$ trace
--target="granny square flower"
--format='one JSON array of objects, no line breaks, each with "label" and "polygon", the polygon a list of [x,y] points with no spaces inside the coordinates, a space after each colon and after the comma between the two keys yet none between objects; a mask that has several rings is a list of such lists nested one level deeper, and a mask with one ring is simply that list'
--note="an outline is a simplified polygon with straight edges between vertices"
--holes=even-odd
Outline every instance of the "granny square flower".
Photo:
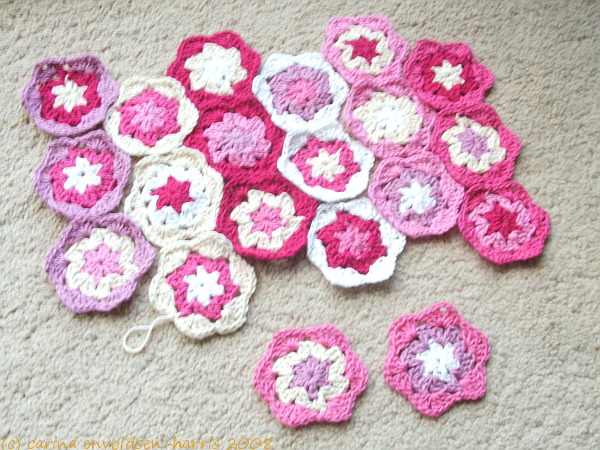
[{"label": "granny square flower", "polygon": [[242,180],[233,180],[227,183],[224,188],[222,205],[217,222],[217,229],[232,241],[235,250],[243,256],[261,259],[279,259],[293,256],[306,245],[308,229],[315,214],[317,205],[316,201],[296,188],[280,176],[275,174],[271,177]]},{"label": "granny square flower", "polygon": [[458,221],[459,229],[467,241],[485,258],[497,264],[504,264],[515,261],[531,259],[538,256],[542,253],[545,241],[550,231],[550,222],[548,214],[531,200],[529,195],[523,187],[514,181],[506,181],[473,186],[466,193],[464,202],[459,213]]},{"label": "granny square flower", "polygon": [[405,158],[392,157],[382,161],[375,172],[369,188],[369,196],[378,210],[396,229],[412,238],[442,234],[456,225],[459,209],[463,200],[464,188],[449,175],[441,161],[434,155],[427,151],[420,154]]},{"label": "granny square flower", "polygon": [[255,290],[256,280],[253,268],[234,252],[230,242],[222,235],[215,232],[205,232],[190,240],[171,242],[161,250],[158,270],[150,285],[149,296],[151,304],[162,314],[171,318],[178,329],[191,338],[202,339],[215,334],[228,334],[238,329],[245,323],[249,300]]},{"label": "granny square flower", "polygon": [[272,412],[281,423],[290,427],[304,426],[312,422],[330,422],[337,423],[350,419],[356,398],[367,388],[368,376],[366,367],[354,352],[346,336],[333,325],[323,325],[305,329],[287,329],[276,333],[268,347],[267,352],[256,367],[253,378],[254,386],[270,407]]},{"label": "granny square flower", "polygon": [[448,303],[439,303],[418,314],[402,316],[393,323],[390,330],[389,345],[389,352],[384,365],[384,376],[387,383],[396,391],[407,398],[418,411],[428,416],[438,417],[450,408],[454,403],[465,400],[475,400],[484,396],[486,388],[485,365],[489,357],[490,347],[487,336],[463,319],[455,308]]},{"label": "granny square flower", "polygon": [[374,158],[371,152],[359,143],[351,139],[345,132],[339,123],[335,122],[311,132],[307,131],[290,133],[286,136],[282,155],[279,159],[277,165],[280,172],[300,189],[315,198],[322,201],[331,202],[349,199],[358,196],[366,189],[369,179],[369,173],[374,163]]},{"label": "granny square flower", "polygon": [[108,73],[97,56],[86,53],[71,57],[45,59],[35,65],[30,81],[24,88],[21,95],[21,102],[39,128],[56,136],[73,136],[90,130],[103,121],[110,106],[117,98],[119,91],[117,83]]},{"label": "granny square flower", "polygon": [[471,49],[467,44],[460,42],[448,43],[444,44],[432,40],[424,39],[417,42],[410,57],[405,65],[404,74],[423,102],[438,110],[449,107],[466,106],[481,103],[487,90],[491,88],[495,74],[475,59]]},{"label": "granny square flower", "polygon": [[180,81],[184,87],[189,98],[198,106],[203,102],[218,99],[228,101],[237,96],[247,96],[251,91],[251,84],[260,66],[261,59],[259,54],[244,43],[243,39],[233,31],[224,31],[208,36],[193,36],[183,41],[179,47],[176,60],[172,63],[166,74]]},{"label": "granny square flower", "polygon": [[122,214],[109,214],[99,217],[77,218],[68,225],[58,242],[46,256],[46,270],[62,302],[75,313],[112,310],[131,297],[139,280],[152,264],[155,254],[153,247],[145,240],[141,232],[132,220]]},{"label": "granny square flower", "polygon": [[323,58],[320,53],[306,53],[296,56],[276,54],[269,57],[262,68],[260,73],[254,80],[252,89],[257,98],[261,101],[271,116],[274,123],[288,132],[313,130],[326,124],[337,120],[341,106],[346,99],[348,92],[348,87],[345,82]]},{"label": "granny square flower", "polygon": [[521,144],[519,138],[503,125],[500,118],[494,109],[486,103],[467,107],[444,110],[436,116],[431,148],[440,158],[450,173],[457,181],[466,186],[471,186],[485,182],[497,180],[509,180],[513,175],[515,160],[519,153]]},{"label": "granny square flower", "polygon": [[374,81],[361,82],[352,86],[343,112],[344,118],[351,132],[370,149],[374,152],[375,156],[383,159],[390,156],[406,156],[427,148],[432,132],[434,115],[433,111],[419,100],[406,82],[402,79],[387,79],[383,81]]},{"label": "granny square flower", "polygon": [[353,287],[364,284],[383,281],[391,277],[395,269],[397,256],[402,252],[406,241],[405,236],[394,229],[376,210],[368,198],[360,198],[348,202],[340,203],[322,204],[318,207],[316,216],[309,230],[307,255],[310,261],[321,270],[328,281],[335,285],[343,287]]},{"label": "granny square flower", "polygon": [[111,109],[105,122],[105,128],[119,146],[130,155],[139,156],[154,154],[163,154],[176,149],[182,145],[186,136],[191,133],[198,121],[198,110],[186,96],[183,88],[177,80],[168,77],[150,78],[137,76],[128,79],[124,82],[118,99]]},{"label": "granny square flower", "polygon": [[350,85],[365,80],[383,79],[387,77],[402,78],[403,64],[409,49],[409,45],[401,36],[396,33],[388,19],[381,15],[363,15],[354,17],[333,17],[328,24],[326,34],[326,41],[321,49],[325,58],[346,80]]},{"label": "granny square flower", "polygon": [[50,144],[34,175],[34,183],[37,192],[53,210],[70,219],[82,216],[100,216],[114,209],[119,205],[130,170],[130,158],[117,147],[106,133],[99,129],[79,137],[73,138],[64,137],[56,140]]},{"label": "granny square flower", "polygon": [[197,126],[185,142],[187,146],[201,151],[206,157],[209,164],[223,175],[226,180],[233,179],[246,179],[252,173],[271,171],[275,171],[276,162],[281,153],[285,133],[273,124],[269,115],[262,105],[254,97],[249,96],[229,101],[215,101],[203,105],[202,114]]},{"label": "granny square flower", "polygon": [[223,181],[220,175],[206,163],[204,156],[199,151],[182,147],[167,155],[156,155],[143,158],[134,166],[134,178],[131,192],[125,202],[125,211],[139,224],[147,238],[156,245],[162,246],[171,241],[192,238],[201,232],[214,230],[217,215],[221,202],[223,187]]}]

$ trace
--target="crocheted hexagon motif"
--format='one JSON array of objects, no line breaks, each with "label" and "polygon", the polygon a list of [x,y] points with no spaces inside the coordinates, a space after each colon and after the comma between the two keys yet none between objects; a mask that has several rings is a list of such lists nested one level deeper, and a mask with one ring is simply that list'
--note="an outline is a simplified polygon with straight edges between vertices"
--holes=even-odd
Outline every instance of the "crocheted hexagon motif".
[{"label": "crocheted hexagon motif", "polygon": [[444,44],[432,40],[424,39],[417,42],[410,57],[406,63],[404,71],[405,76],[421,99],[435,109],[441,109],[456,106],[465,106],[481,103],[487,90],[491,88],[494,78],[493,72],[475,59],[471,49],[467,44],[460,42],[448,43]]},{"label": "crocheted hexagon motif", "polygon": [[109,113],[105,122],[105,128],[119,146],[130,155],[139,156],[154,154],[163,154],[176,149],[182,145],[185,138],[193,129],[198,121],[198,110],[186,96],[183,88],[178,81],[168,77],[150,78],[137,76],[127,79],[123,84],[119,97]]},{"label": "crocheted hexagon motif", "polygon": [[450,173],[457,181],[466,186],[471,186],[489,181],[510,179],[513,174],[515,161],[520,151],[520,139],[504,126],[495,110],[490,105],[483,104],[467,107],[444,110],[436,116],[434,132],[432,138],[432,149],[440,158]]},{"label": "crocheted hexagon motif", "polygon": [[396,391],[406,397],[420,413],[433,417],[438,417],[450,408],[454,403],[465,400],[475,400],[484,396],[486,388],[485,365],[489,357],[490,348],[487,336],[463,319],[455,308],[448,303],[439,303],[418,314],[402,316],[393,323],[390,330],[389,345],[389,352],[384,365],[384,376],[387,383]]},{"label": "crocheted hexagon motif", "polygon": [[44,59],[35,65],[30,81],[24,88],[21,95],[21,102],[39,128],[55,136],[72,136],[90,130],[103,121],[109,107],[117,98],[119,91],[117,83],[108,73],[97,56],[85,53],[71,57]]},{"label": "crocheted hexagon motif", "polygon": [[208,36],[195,36],[185,39],[179,47],[176,60],[172,63],[166,74],[180,81],[184,87],[189,98],[198,106],[203,102],[218,99],[228,101],[237,96],[246,97],[251,91],[251,83],[259,69],[261,60],[260,55],[244,43],[243,39],[233,31],[224,31]]},{"label": "crocheted hexagon motif", "polygon": [[288,132],[313,130],[320,127],[324,124],[336,121],[341,107],[348,94],[348,87],[345,82],[323,58],[319,53],[306,53],[296,56],[276,54],[269,57],[254,81],[252,88],[255,95],[263,104],[271,116],[274,123]]},{"label": "crocheted hexagon motif", "polygon": [[192,238],[201,232],[214,230],[217,215],[221,202],[223,190],[223,181],[218,172],[208,166],[204,157],[199,151],[182,147],[167,155],[156,155],[143,158],[134,166],[134,178],[131,192],[125,203],[125,210],[140,226],[149,240],[157,245],[162,246],[171,241]]},{"label": "crocheted hexagon motif", "polygon": [[374,158],[371,152],[349,137],[338,123],[333,123],[312,132],[289,133],[286,137],[282,155],[279,159],[277,165],[280,172],[300,189],[318,200],[329,202],[344,200],[358,196],[365,190],[369,179],[369,173],[374,163]]},{"label": "crocheted hexagon motif", "polygon": [[368,379],[367,369],[352,349],[346,336],[333,325],[322,325],[305,329],[288,329],[276,333],[268,347],[267,352],[256,367],[253,379],[254,385],[259,393],[268,404],[276,418],[285,425],[292,427],[304,426],[312,422],[340,422],[348,420],[351,416],[356,398],[365,390]]},{"label": "crocheted hexagon motif", "polygon": [[387,77],[394,77],[398,78],[402,76],[403,64],[409,49],[409,44],[399,35],[394,31],[392,25],[385,16],[377,15],[363,15],[354,17],[333,17],[328,24],[326,34],[326,41],[321,49],[326,60],[351,84],[364,80],[383,79]]},{"label": "crocheted hexagon motif", "polygon": [[131,297],[139,280],[152,264],[155,254],[154,249],[144,238],[141,232],[131,219],[122,214],[108,214],[100,217],[79,218],[72,221],[63,232],[61,238],[46,256],[46,270],[62,302],[75,313],[112,310]]},{"label": "crocheted hexagon motif", "polygon": [[372,182],[369,188],[369,195],[375,206],[388,221],[399,231],[413,238],[442,234],[456,225],[459,209],[462,203],[464,194],[464,188],[452,179],[439,159],[428,151],[421,154],[406,158],[388,158],[381,162],[374,174]]},{"label": "crocheted hexagon motif", "polygon": [[245,323],[249,300],[255,290],[256,280],[253,268],[234,252],[230,242],[223,236],[215,232],[206,232],[191,240],[171,242],[161,250],[158,270],[150,285],[149,294],[150,302],[160,313],[171,317],[179,330],[187,336],[197,339],[202,339],[215,334],[228,334],[238,329]]},{"label": "crocheted hexagon motif", "polygon": [[400,79],[391,80],[387,79],[382,81],[371,81],[358,83],[352,86],[343,112],[344,118],[351,132],[370,149],[374,152],[375,156],[383,159],[390,156],[405,156],[426,149],[429,143],[433,125],[434,113],[418,99],[412,90],[404,80]]},{"label": "crocheted hexagon motif", "polygon": [[467,241],[485,258],[497,264],[503,264],[515,261],[531,259],[538,256],[542,253],[545,241],[549,233],[550,223],[548,214],[531,200],[529,195],[523,187],[514,181],[506,181],[481,185],[477,185],[469,189],[466,193],[464,202],[459,213],[458,221],[459,229]]},{"label": "crocheted hexagon motif", "polygon": [[274,171],[277,159],[280,156],[285,133],[273,124],[268,114],[262,105],[252,97],[245,97],[230,101],[215,101],[203,103],[202,115],[194,131],[186,140],[186,145],[201,151],[206,157],[208,163],[222,174],[225,179],[244,179],[253,173],[270,171]]},{"label": "crocheted hexagon motif", "polygon": [[397,255],[402,252],[406,241],[405,236],[396,231],[375,209],[372,203],[366,197],[342,203],[323,204],[318,207],[316,216],[309,230],[307,255],[310,261],[322,271],[326,279],[336,286],[350,287],[383,281],[391,277],[395,269]]},{"label": "crocheted hexagon motif", "polygon": [[224,186],[222,205],[217,222],[217,229],[232,241],[235,250],[243,256],[261,259],[279,259],[293,256],[306,245],[308,229],[315,214],[317,205],[316,201],[296,188],[280,176],[275,175],[270,177],[244,180],[232,180]]},{"label": "crocheted hexagon motif", "polygon": [[94,217],[102,215],[114,209],[119,205],[130,170],[130,158],[118,148],[107,134],[100,130],[96,130],[77,138],[60,138],[50,144],[34,175],[34,182],[36,190],[52,209],[70,219],[80,216]]}]

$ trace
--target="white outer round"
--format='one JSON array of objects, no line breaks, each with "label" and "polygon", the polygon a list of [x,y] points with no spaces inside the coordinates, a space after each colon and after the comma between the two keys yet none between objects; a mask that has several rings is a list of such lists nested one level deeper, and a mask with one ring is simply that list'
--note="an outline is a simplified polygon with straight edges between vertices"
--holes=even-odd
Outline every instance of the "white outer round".
[{"label": "white outer round", "polygon": [[[407,239],[394,228],[378,213],[369,199],[363,197],[347,202],[328,204],[321,204],[317,209],[316,216],[311,225],[308,235],[308,242],[307,255],[310,261],[322,271],[326,279],[335,285],[343,287],[354,287],[364,284],[381,282],[391,277],[395,269],[397,256],[403,251]],[[344,211],[358,216],[366,220],[374,220],[379,223],[382,242],[387,248],[387,254],[381,257],[372,264],[367,274],[361,274],[352,268],[333,268],[328,265],[324,244],[317,238],[318,231],[335,221],[337,211]]]},{"label": "white outer round", "polygon": [[[361,194],[366,188],[368,184],[370,171],[374,163],[374,155],[360,143],[351,139],[338,122],[334,122],[316,130],[292,133],[287,134],[284,143],[282,153],[277,163],[278,170],[289,180],[301,190],[318,200],[325,202],[334,202],[353,198]],[[319,186],[311,186],[307,185],[302,174],[296,165],[290,159],[303,148],[304,148],[311,136],[325,142],[330,142],[338,140],[346,143],[352,151],[356,162],[360,168],[349,180],[344,191],[336,191]]]}]

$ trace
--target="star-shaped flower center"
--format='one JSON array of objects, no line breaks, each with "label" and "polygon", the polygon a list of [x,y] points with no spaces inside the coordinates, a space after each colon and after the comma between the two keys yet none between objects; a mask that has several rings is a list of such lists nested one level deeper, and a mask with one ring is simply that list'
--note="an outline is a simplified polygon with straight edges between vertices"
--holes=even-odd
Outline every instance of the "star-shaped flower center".
[{"label": "star-shaped flower center", "polygon": [[206,43],[203,48],[202,52],[195,55],[186,60],[184,65],[186,69],[190,71],[190,79],[191,89],[196,90],[203,89],[211,93],[221,95],[233,93],[233,85],[245,79],[247,75],[247,70],[242,66],[241,59],[241,54],[239,50],[233,47],[227,49],[212,43]]},{"label": "star-shaped flower center", "polygon": [[399,189],[402,196],[399,206],[400,213],[404,213],[411,209],[420,215],[428,208],[436,205],[436,199],[430,196],[431,190],[431,186],[427,184],[423,186],[418,181],[413,179],[410,186],[404,187]]},{"label": "star-shaped flower center", "polygon": [[285,226],[287,222],[281,218],[282,208],[272,208],[262,201],[259,208],[257,211],[250,213],[250,217],[253,223],[251,232],[264,232],[270,239],[274,231]]},{"label": "star-shaped flower center", "polygon": [[436,66],[432,67],[433,72],[434,70],[435,76],[432,82],[437,82],[442,84],[445,89],[449,91],[457,84],[464,84],[465,80],[460,76],[462,73],[462,65],[458,63],[455,67],[448,60],[443,60],[442,66]]},{"label": "star-shaped flower center", "polygon": [[166,184],[161,187],[154,190],[151,194],[158,196],[156,207],[157,209],[161,209],[166,206],[171,206],[177,213],[181,213],[183,204],[195,201],[189,194],[191,183],[188,181],[180,182],[172,176],[169,176]]},{"label": "star-shaped flower center", "polygon": [[461,143],[461,151],[470,154],[478,160],[480,160],[483,155],[492,152],[488,144],[488,137],[480,135],[469,126],[464,132],[457,136]]},{"label": "star-shaped flower center", "polygon": [[73,81],[67,78],[63,85],[57,85],[52,88],[52,94],[56,96],[53,106],[54,108],[63,107],[69,114],[77,106],[87,105],[87,101],[84,96],[85,91],[87,90],[87,86],[80,86]]},{"label": "star-shaped flower center", "polygon": [[515,212],[511,212],[499,205],[501,204],[495,203],[494,209],[482,215],[483,218],[488,221],[489,224],[487,234],[488,235],[498,232],[507,240],[509,236],[513,231],[522,229],[517,222],[518,214]]},{"label": "star-shaped flower center", "polygon": [[89,186],[101,184],[102,180],[98,173],[102,167],[102,163],[92,164],[85,158],[79,156],[75,158],[75,166],[67,167],[63,169],[63,172],[66,177],[64,184],[64,189],[66,190],[74,188],[79,194],[83,194]]},{"label": "star-shaped flower center", "polygon": [[182,278],[189,285],[186,298],[188,302],[199,301],[203,306],[207,307],[210,303],[212,297],[225,294],[224,286],[219,283],[220,272],[215,270],[215,271],[208,273],[203,266],[198,266],[195,274],[191,274]]},{"label": "star-shaped flower center", "polygon": [[443,346],[441,345],[433,339],[429,339],[429,349],[416,355],[417,360],[423,361],[423,374],[424,376],[432,374],[439,379],[445,382],[450,382],[450,371],[456,369],[460,366],[460,362],[454,358],[454,346],[451,342]]},{"label": "star-shaped flower center", "polygon": [[369,239],[370,235],[370,231],[361,231],[357,225],[350,223],[345,230],[334,233],[334,237],[339,240],[339,252],[343,253],[348,252],[357,258],[370,249],[370,244]]},{"label": "star-shaped flower center", "polygon": [[131,124],[139,127],[142,132],[146,133],[152,129],[162,127],[164,124],[163,116],[167,109],[157,105],[155,101],[151,99],[144,103],[132,106],[135,115],[131,120]]},{"label": "star-shaped flower center", "polygon": [[328,378],[329,370],[332,362],[328,360],[321,362],[312,355],[309,355],[305,361],[294,366],[293,369],[295,375],[289,384],[289,388],[293,388],[299,386],[303,387],[306,391],[310,400],[314,400],[318,397],[319,389],[326,386],[329,386],[331,383]]},{"label": "star-shaped flower center", "polygon": [[334,181],[335,176],[344,172],[345,168],[344,166],[339,164],[341,149],[334,153],[330,153],[324,149],[319,149],[318,155],[307,159],[306,161],[311,167],[312,165],[311,175],[313,179],[321,177],[330,182]]},{"label": "star-shaped flower center", "polygon": [[370,65],[374,57],[381,55],[375,50],[378,44],[378,40],[370,40],[362,36],[359,38],[351,41],[347,41],[347,45],[351,45],[353,48],[352,55],[352,59],[359,57],[364,58]]},{"label": "star-shaped flower center", "polygon": [[108,275],[113,274],[124,275],[124,269],[119,263],[121,255],[121,251],[113,251],[107,246],[105,242],[99,244],[96,250],[89,250],[84,252],[85,263],[82,268],[81,272],[89,273],[92,277],[94,283],[98,285],[102,279]]}]

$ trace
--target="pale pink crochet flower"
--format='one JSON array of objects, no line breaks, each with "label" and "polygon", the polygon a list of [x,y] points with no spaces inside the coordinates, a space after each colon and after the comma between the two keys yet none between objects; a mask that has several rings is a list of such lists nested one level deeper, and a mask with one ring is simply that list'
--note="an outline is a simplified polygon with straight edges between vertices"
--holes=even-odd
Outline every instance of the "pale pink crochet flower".
[{"label": "pale pink crochet flower", "polygon": [[418,411],[428,416],[437,417],[449,409],[454,403],[464,400],[473,400],[483,397],[486,387],[485,365],[489,357],[490,348],[487,336],[463,319],[455,308],[448,303],[439,303],[418,314],[402,316],[394,322],[390,330],[389,353],[385,361],[384,372],[385,380],[393,389],[406,397]]},{"label": "pale pink crochet flower", "polygon": [[288,329],[276,333],[268,348],[267,353],[259,363],[254,373],[254,386],[269,405],[276,418],[284,424],[291,427],[303,426],[313,422],[339,422],[348,420],[351,416],[356,398],[366,389],[368,374],[365,366],[353,351],[347,338],[334,325],[323,325],[306,329]]},{"label": "pale pink crochet flower", "polygon": [[265,138],[266,128],[265,123],[257,116],[249,118],[239,113],[226,112],[223,117],[222,121],[214,123],[207,128],[204,134],[208,142],[209,151],[213,161],[218,164],[225,161],[240,167],[249,168],[254,166],[270,152],[271,142]]}]

